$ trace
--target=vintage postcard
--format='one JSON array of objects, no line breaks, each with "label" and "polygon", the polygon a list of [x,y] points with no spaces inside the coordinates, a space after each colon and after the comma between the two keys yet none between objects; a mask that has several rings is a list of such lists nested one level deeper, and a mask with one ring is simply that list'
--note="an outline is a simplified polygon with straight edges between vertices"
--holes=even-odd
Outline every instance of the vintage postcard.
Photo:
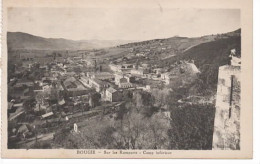
[{"label": "vintage postcard", "polygon": [[141,0],[4,0],[3,5],[2,52],[1,59],[2,79],[1,83],[2,145],[2,158],[204,158],[252,158],[253,151],[252,130],[252,17],[252,0]]}]

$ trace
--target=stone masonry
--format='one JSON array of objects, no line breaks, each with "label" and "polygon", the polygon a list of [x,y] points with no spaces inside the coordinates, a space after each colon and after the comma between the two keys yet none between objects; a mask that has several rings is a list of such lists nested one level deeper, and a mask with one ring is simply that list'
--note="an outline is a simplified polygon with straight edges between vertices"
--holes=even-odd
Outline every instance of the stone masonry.
[{"label": "stone masonry", "polygon": [[216,108],[214,125],[213,142],[212,149],[227,150],[240,150],[240,91],[241,93],[240,86],[240,76],[241,68],[239,64],[234,65],[226,65],[219,67],[218,81],[216,101]]}]

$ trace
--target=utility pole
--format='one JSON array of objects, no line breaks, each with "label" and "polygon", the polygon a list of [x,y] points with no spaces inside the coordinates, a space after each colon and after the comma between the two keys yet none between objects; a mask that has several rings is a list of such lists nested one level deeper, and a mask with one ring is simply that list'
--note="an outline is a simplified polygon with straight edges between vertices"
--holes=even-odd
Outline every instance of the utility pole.
[{"label": "utility pole", "polygon": [[38,137],[38,132],[36,126],[36,125],[33,126],[35,133],[35,144],[37,144],[38,140],[37,135]]}]

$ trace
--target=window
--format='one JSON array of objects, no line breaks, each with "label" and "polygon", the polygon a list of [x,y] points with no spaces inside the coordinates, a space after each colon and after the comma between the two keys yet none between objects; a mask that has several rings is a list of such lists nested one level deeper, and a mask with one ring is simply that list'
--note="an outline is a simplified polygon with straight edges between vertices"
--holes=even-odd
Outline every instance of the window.
[{"label": "window", "polygon": [[231,118],[232,108],[233,94],[233,87],[234,79],[234,75],[231,75],[231,82],[230,93],[229,106],[229,118]]}]

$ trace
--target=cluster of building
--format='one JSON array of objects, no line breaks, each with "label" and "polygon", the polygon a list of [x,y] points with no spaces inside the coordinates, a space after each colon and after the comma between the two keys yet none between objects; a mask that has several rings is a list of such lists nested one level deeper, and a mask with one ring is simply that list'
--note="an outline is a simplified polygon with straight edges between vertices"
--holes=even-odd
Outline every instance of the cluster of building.
[{"label": "cluster of building", "polygon": [[[44,57],[38,57],[35,55],[31,55],[27,56],[22,53],[19,58],[12,61],[15,62],[14,69],[10,72],[8,81],[8,119],[10,123],[10,131],[9,135],[10,140],[26,138],[31,137],[31,133],[33,133],[32,127],[40,122],[44,124],[47,119],[49,122],[56,121],[60,115],[65,116],[67,112],[71,112],[73,110],[78,110],[78,103],[85,107],[87,106],[82,99],[90,100],[89,99],[94,92],[89,88],[83,85],[78,79],[86,73],[81,74],[85,70],[95,70],[95,61],[93,60],[89,61],[76,58],[75,57],[67,58],[56,57],[49,60],[50,56]],[[49,62],[38,62],[41,58]],[[28,130],[19,130],[20,127],[24,129],[28,128]]]},{"label": "cluster of building", "polygon": [[152,68],[147,65],[149,64],[142,64],[141,66],[137,66],[133,64],[111,64],[109,65],[111,69],[115,72],[120,74],[124,74],[125,76],[140,77],[149,79],[154,80],[159,80],[165,82],[166,85],[168,85],[173,81],[174,81],[179,78],[180,78],[180,75],[184,75],[193,77],[200,73],[199,69],[198,69],[194,63],[194,61],[180,61],[179,63],[175,63],[170,69],[162,68]]},{"label": "cluster of building", "polygon": [[[145,81],[153,82],[154,81],[159,81],[168,85],[181,74],[185,73],[191,75],[200,73],[194,63],[184,61],[177,65],[171,70],[163,68],[151,68],[147,63],[137,64],[122,62],[112,63],[108,65],[109,71],[102,70],[102,66],[97,59],[93,57],[89,58],[84,57],[84,51],[82,56],[74,56],[66,57],[62,56],[46,57],[46,62],[37,62],[40,60],[34,56],[20,55],[20,64],[16,64],[14,70],[9,78],[8,89],[8,118],[13,128],[9,134],[11,138],[23,138],[30,137],[34,124],[59,121],[63,120],[65,121],[72,117],[68,116],[80,110],[91,110],[98,106],[102,107],[102,103],[108,103],[123,102],[126,98],[124,93],[133,92],[136,90],[144,90],[149,92],[153,84],[149,84]],[[30,114],[30,119],[26,122],[28,115],[28,111]],[[20,127],[24,130],[19,131]]]}]

